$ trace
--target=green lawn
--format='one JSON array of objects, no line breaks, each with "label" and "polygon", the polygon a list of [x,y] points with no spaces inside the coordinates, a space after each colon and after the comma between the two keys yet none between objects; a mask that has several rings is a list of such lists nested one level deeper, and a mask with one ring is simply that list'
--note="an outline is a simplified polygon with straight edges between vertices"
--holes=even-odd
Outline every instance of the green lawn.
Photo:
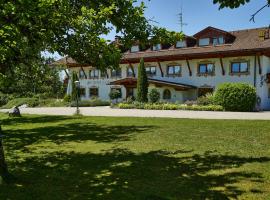
[{"label": "green lawn", "polygon": [[4,142],[8,164],[11,172],[16,178],[16,183],[9,185],[4,184],[0,185],[0,199],[24,200],[35,199],[53,200],[80,199],[151,200],[205,199],[270,199],[270,121],[202,120],[174,119],[132,118],[86,117],[38,116],[25,116],[21,118],[10,119],[1,113],[0,117],[6,137]]}]

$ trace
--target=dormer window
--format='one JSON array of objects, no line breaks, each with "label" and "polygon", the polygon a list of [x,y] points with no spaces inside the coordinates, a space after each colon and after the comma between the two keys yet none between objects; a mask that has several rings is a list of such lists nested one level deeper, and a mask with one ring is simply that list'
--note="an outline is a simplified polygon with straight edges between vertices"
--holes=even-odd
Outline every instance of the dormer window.
[{"label": "dormer window", "polygon": [[210,38],[203,38],[199,39],[199,46],[208,46],[210,43]]},{"label": "dormer window", "polygon": [[131,47],[131,51],[132,53],[135,52],[139,52],[140,48],[139,50],[139,45],[135,45]]},{"label": "dormer window", "polygon": [[224,37],[222,36],[218,36],[220,37],[214,37],[213,40],[213,45],[219,45],[224,44]]},{"label": "dormer window", "polygon": [[176,46],[176,48],[183,48],[187,46],[186,43],[186,41],[184,40],[182,41],[177,41]]},{"label": "dormer window", "polygon": [[162,46],[161,48],[161,44],[157,44],[153,46],[153,51],[156,51],[161,50]]}]

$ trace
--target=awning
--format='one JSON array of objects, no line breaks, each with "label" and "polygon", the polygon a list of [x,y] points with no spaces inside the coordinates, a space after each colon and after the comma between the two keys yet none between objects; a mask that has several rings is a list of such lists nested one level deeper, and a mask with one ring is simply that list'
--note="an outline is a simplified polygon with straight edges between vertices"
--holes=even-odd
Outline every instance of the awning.
[{"label": "awning", "polygon": [[[198,87],[191,85],[174,82],[167,81],[155,79],[149,78],[148,80],[149,84],[153,84],[157,87],[168,86],[166,87],[171,87],[177,90],[184,90],[195,89]],[[137,82],[137,78],[131,77],[127,77],[129,78],[125,78],[110,82],[109,85],[122,85],[126,87],[136,87]]]}]

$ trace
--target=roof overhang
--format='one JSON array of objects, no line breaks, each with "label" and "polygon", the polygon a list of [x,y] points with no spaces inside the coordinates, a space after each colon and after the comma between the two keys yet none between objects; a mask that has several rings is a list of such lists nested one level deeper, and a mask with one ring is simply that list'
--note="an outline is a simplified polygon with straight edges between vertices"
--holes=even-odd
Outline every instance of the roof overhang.
[{"label": "roof overhang", "polygon": [[[155,79],[149,78],[148,80],[149,84],[153,84],[157,87],[161,87],[165,86],[175,88],[173,89],[183,91],[191,89],[195,89],[198,87],[191,85],[174,82],[167,81]],[[108,85],[122,85],[126,87],[136,87],[137,82],[137,78],[131,77],[127,77],[129,78],[125,78],[110,82]]]}]

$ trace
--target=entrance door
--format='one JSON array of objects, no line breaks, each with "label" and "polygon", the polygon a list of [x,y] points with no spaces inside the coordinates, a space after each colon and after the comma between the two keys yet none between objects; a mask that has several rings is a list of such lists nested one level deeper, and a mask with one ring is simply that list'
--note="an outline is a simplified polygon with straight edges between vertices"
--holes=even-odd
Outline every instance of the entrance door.
[{"label": "entrance door", "polygon": [[130,97],[134,97],[134,88],[130,87],[127,87],[126,90],[126,98]]}]

